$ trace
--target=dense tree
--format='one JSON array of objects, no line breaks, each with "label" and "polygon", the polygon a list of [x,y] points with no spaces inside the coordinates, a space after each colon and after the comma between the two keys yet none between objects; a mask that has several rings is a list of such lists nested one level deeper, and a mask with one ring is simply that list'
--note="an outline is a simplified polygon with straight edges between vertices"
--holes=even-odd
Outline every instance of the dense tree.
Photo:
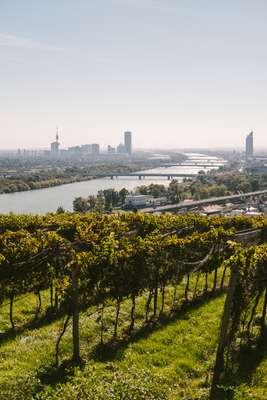
[{"label": "dense tree", "polygon": [[136,189],[136,192],[142,194],[146,195],[150,195],[156,198],[164,196],[167,194],[167,190],[165,186],[161,184],[151,184],[147,186],[145,185],[138,186]]}]

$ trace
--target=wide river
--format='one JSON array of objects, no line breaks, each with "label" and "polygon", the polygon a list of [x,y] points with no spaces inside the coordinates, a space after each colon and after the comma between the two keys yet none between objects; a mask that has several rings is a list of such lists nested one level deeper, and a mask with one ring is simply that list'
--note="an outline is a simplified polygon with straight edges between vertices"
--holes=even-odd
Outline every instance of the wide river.
[{"label": "wide river", "polygon": [[[55,212],[60,205],[66,210],[73,211],[72,204],[75,197],[86,197],[89,195],[95,195],[100,190],[112,188],[118,190],[125,188],[130,191],[141,185],[148,185],[151,183],[159,183],[168,186],[170,182],[165,178],[156,177],[152,180],[148,178],[140,180],[133,177],[123,177],[115,179],[104,178],[81,182],[72,183],[54,187],[43,189],[6,194],[0,194],[0,213],[6,214],[11,212],[21,214],[25,213],[38,214],[44,214],[50,212]],[[199,167],[191,166],[172,166],[170,167],[162,167],[150,170],[145,172],[160,173],[179,173],[198,174],[199,170],[204,169]],[[201,163],[201,160],[220,161],[215,157],[211,157],[203,155],[189,153],[189,162],[196,161]],[[204,170],[209,170],[213,167],[208,167]]]}]

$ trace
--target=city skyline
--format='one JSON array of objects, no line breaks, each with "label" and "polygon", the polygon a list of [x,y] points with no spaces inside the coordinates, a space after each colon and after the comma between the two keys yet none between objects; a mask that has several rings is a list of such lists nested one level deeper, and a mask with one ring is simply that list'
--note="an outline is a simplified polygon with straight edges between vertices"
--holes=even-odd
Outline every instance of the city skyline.
[{"label": "city skyline", "polygon": [[31,148],[44,148],[53,135],[54,127],[58,125],[64,138],[65,148],[83,143],[99,143],[101,147],[109,143],[113,145],[119,142],[121,133],[129,128],[135,133],[135,148],[242,148],[244,138],[251,129],[256,133],[255,149],[266,147],[267,120],[265,111],[267,100],[267,57],[264,51],[267,34],[266,20],[267,4],[261,1],[254,3],[244,0],[217,2],[203,1],[198,2],[190,1],[127,0],[91,1],[79,0],[74,4],[68,0],[60,4],[50,0],[43,3],[25,2],[22,9],[19,0],[2,0],[0,18],[0,61],[1,65],[0,86],[0,130],[1,134],[0,149]]},{"label": "city skyline", "polygon": [[[61,149],[65,150],[78,147],[97,145],[99,146],[100,151],[106,153],[110,149],[116,152],[116,147],[121,146],[126,146],[126,140],[127,134],[130,134],[130,150],[131,151],[127,150],[128,155],[132,153],[132,131],[124,131],[124,144],[120,141],[118,145],[114,144],[114,147],[111,146],[110,143],[105,143],[101,147],[99,143],[95,144],[81,143],[77,143],[73,146],[68,146],[64,145],[64,138],[62,143],[58,143]],[[228,150],[230,149],[243,151],[248,154],[248,146],[252,148],[249,155],[253,154],[253,149],[256,149],[256,151],[262,150],[266,150],[266,147],[260,147],[254,144],[254,131],[249,132],[242,136],[242,142],[240,146],[235,147],[231,147],[223,146],[216,149],[223,149]],[[53,144],[58,142],[59,138],[59,130],[57,126],[55,136],[56,140],[50,143],[38,148],[27,148],[30,150],[49,150]],[[135,148],[135,150],[148,150],[157,149],[152,147],[148,148]],[[14,151],[18,150],[22,150],[23,148],[14,148],[5,150],[10,150]],[[248,144],[248,139],[252,136],[252,144]],[[162,147],[158,150],[171,150],[166,147]],[[182,150],[182,147],[175,150]],[[197,146],[192,148],[198,148]]]}]

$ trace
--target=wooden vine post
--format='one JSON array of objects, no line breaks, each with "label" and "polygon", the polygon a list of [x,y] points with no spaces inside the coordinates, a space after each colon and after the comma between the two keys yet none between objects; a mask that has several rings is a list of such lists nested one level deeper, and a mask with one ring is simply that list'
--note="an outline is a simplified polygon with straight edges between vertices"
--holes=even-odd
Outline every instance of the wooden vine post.
[{"label": "wooden vine post", "polygon": [[225,367],[224,360],[224,352],[227,345],[228,339],[228,330],[231,316],[231,312],[238,275],[238,271],[232,269],[228,287],[227,296],[225,301],[223,314],[221,322],[220,332],[219,339],[219,343],[217,349],[216,358],[213,373],[213,378],[211,388],[210,396],[210,400],[219,400],[221,391],[218,387],[222,379]]},{"label": "wooden vine post", "polygon": [[72,266],[72,330],[73,352],[73,361],[77,363],[80,361],[80,346],[79,325],[79,298],[78,289],[79,291],[78,282],[78,278],[79,272],[76,263],[73,263]]},{"label": "wooden vine post", "polygon": [[267,288],[265,288],[264,300],[262,313],[261,320],[261,335],[263,336],[265,333],[265,323],[267,308]]}]

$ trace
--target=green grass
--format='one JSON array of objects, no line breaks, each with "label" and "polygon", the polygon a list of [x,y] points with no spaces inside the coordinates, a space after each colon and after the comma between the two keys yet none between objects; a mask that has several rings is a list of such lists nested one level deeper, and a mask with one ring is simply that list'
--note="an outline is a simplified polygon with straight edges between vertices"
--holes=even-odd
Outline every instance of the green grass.
[{"label": "green grass", "polygon": [[243,383],[236,387],[234,391],[234,395],[233,400],[266,400],[267,396],[267,356],[258,366],[254,372],[252,376],[247,382]]},{"label": "green grass", "polygon": [[[15,333],[9,330],[8,304],[1,305],[0,322],[1,341],[0,354],[0,400],[53,400],[57,399],[76,400],[104,400],[108,399],[135,400],[160,399],[177,400],[181,399],[192,400],[208,399],[208,396],[222,310],[225,297],[222,293],[212,298],[203,298],[184,309],[170,315],[172,302],[173,290],[169,289],[166,298],[166,312],[161,321],[144,325],[144,307],[146,296],[138,298],[136,313],[137,317],[135,333],[129,338],[125,332],[129,324],[130,301],[125,301],[122,307],[120,316],[119,335],[117,341],[112,341],[114,310],[112,304],[105,309],[105,332],[104,336],[105,346],[100,349],[99,345],[100,335],[98,314],[88,316],[92,310],[82,313],[80,322],[81,330],[81,355],[86,364],[74,368],[65,361],[71,358],[71,325],[62,341],[61,358],[64,368],[53,370],[55,343],[62,324],[62,318],[50,322],[42,318],[38,327],[31,326],[36,307],[36,299],[34,295],[24,296],[15,303],[14,318],[17,328]],[[266,380],[267,362],[264,357],[254,373],[252,380],[243,382],[236,391],[235,399],[266,399],[267,379]],[[48,304],[48,293],[42,293],[44,309]],[[182,298],[184,284],[179,287],[178,298]],[[192,281],[191,288],[195,287]],[[201,278],[200,285],[204,283]]]}]

